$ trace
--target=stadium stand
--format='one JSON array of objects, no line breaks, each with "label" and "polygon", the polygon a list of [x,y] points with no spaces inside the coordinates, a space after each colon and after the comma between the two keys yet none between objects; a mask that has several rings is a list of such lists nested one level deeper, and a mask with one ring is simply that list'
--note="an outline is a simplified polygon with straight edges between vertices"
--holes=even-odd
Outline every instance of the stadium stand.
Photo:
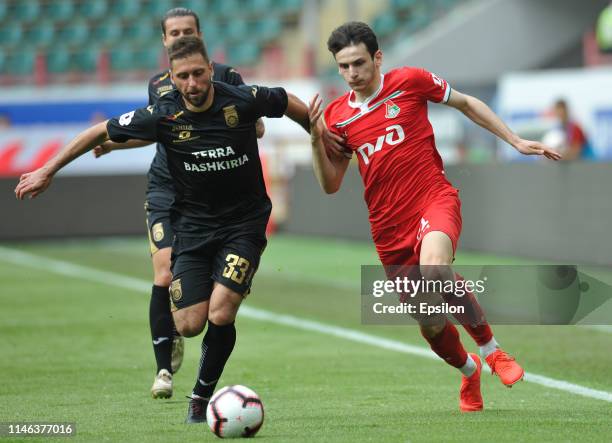
[{"label": "stadium stand", "polygon": [[120,0],[0,0],[0,84],[26,83],[36,78],[43,82],[82,81],[98,79],[121,80],[139,71],[144,79],[153,70],[163,67],[166,60],[161,56],[159,20],[168,9],[181,6],[193,9],[202,17],[202,28],[209,41],[209,51],[216,59],[228,61],[238,67],[255,65],[264,50],[277,42],[287,27],[297,28],[303,0],[214,0],[210,1],[186,0],[132,0],[128,2]]}]

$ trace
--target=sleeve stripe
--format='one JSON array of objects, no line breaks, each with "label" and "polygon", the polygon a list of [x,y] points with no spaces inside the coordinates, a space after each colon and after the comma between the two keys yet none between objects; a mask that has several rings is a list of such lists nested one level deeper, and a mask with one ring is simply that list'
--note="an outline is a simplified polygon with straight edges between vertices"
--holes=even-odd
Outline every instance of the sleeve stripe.
[{"label": "sleeve stripe", "polygon": [[447,85],[444,96],[441,102],[441,103],[446,104],[448,101],[450,97],[451,89],[452,89],[448,83],[447,84]]}]

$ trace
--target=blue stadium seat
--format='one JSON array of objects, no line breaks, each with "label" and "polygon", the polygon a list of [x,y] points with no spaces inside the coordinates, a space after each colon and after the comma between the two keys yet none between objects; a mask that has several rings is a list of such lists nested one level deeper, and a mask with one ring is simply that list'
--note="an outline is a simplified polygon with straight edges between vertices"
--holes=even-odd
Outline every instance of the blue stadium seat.
[{"label": "blue stadium seat", "polygon": [[167,11],[175,7],[173,0],[156,0],[151,2],[144,8],[143,12],[147,13],[159,23]]},{"label": "blue stadium seat", "polygon": [[53,44],[53,42],[56,32],[55,27],[53,22],[49,20],[45,20],[38,22],[34,25],[26,32],[25,41],[26,42],[38,48],[44,48],[48,47]]},{"label": "blue stadium seat", "polygon": [[137,18],[141,12],[141,0],[115,0],[112,5],[110,10],[113,17],[124,19],[128,19]]},{"label": "blue stadium seat", "polygon": [[110,53],[110,64],[112,70],[125,71],[133,70],[137,68],[137,64],[135,58],[135,53],[131,47],[125,46],[121,46],[112,49]]},{"label": "blue stadium seat", "polygon": [[199,16],[201,20],[212,12],[210,7],[208,7],[210,0],[206,1],[196,0],[185,0],[187,1],[182,1],[176,6],[181,6],[193,10]]},{"label": "blue stadium seat", "polygon": [[23,34],[23,30],[21,24],[16,22],[10,22],[0,26],[0,40],[2,48],[6,48],[14,46],[20,42]]},{"label": "blue stadium seat", "polygon": [[260,42],[268,42],[275,39],[279,37],[282,31],[282,23],[280,19],[277,15],[272,14],[262,19],[257,21],[254,26],[253,36]]},{"label": "blue stadium seat", "polygon": [[66,72],[70,70],[71,53],[66,47],[61,45],[58,45],[51,50],[52,51],[47,51],[46,58],[46,63],[48,72],[53,73],[62,73]]},{"label": "blue stadium seat", "polygon": [[394,9],[409,9],[413,7],[419,3],[423,1],[421,0],[392,0],[391,3],[391,7]]},{"label": "blue stadium seat", "polygon": [[8,15],[8,9],[7,0],[0,0],[0,22],[4,20]]},{"label": "blue stadium seat", "polygon": [[89,20],[95,20],[104,17],[108,10],[108,2],[105,0],[83,0],[80,4],[79,13],[85,18]]},{"label": "blue stadium seat", "polygon": [[20,50],[9,55],[6,61],[6,73],[13,75],[20,75],[27,76],[33,74],[36,55],[36,51],[31,48],[21,48]]},{"label": "blue stadium seat", "polygon": [[72,54],[71,66],[77,71],[82,72],[95,72],[97,68],[98,60],[100,53],[99,47],[91,46],[84,49],[78,50]]},{"label": "blue stadium seat", "polygon": [[6,65],[6,56],[4,51],[0,49],[0,75],[4,74],[5,73]]},{"label": "blue stadium seat", "polygon": [[90,28],[87,22],[80,20],[74,20],[76,21],[71,21],[62,28],[59,36],[63,45],[66,45],[72,47],[77,47],[82,45],[88,39],[90,32]]},{"label": "blue stadium seat", "polygon": [[230,20],[224,30],[224,35],[228,41],[233,42],[240,42],[247,38],[248,34],[247,23],[242,19],[233,19],[235,20]]},{"label": "blue stadium seat", "polygon": [[16,19],[22,22],[32,22],[36,20],[39,16],[41,11],[40,4],[38,0],[30,0],[24,1],[16,2],[13,7],[12,16]]},{"label": "blue stadium seat", "polygon": [[51,19],[55,21],[67,21],[73,17],[75,12],[74,3],[72,0],[56,0],[52,1],[48,1],[45,8],[44,12],[44,16]]},{"label": "blue stadium seat", "polygon": [[228,64],[235,66],[242,66],[253,65],[259,60],[261,48],[258,44],[250,40],[239,44],[229,47],[228,52]]},{"label": "blue stadium seat", "polygon": [[92,36],[92,40],[94,44],[100,45],[104,45],[108,46],[113,44],[121,38],[122,34],[122,30],[120,25],[116,21],[112,20],[108,20],[101,22],[93,29]]},{"label": "blue stadium seat", "polygon": [[248,8],[248,14],[253,16],[260,17],[266,16],[274,11],[274,0],[249,0],[247,8]]},{"label": "blue stadium seat", "polygon": [[231,20],[232,20],[238,17],[237,11],[242,11],[243,7],[235,0],[215,0],[212,4],[212,12],[215,14]]},{"label": "blue stadium seat", "polygon": [[303,0],[276,0],[274,7],[276,11],[279,11],[284,14],[294,14],[300,12],[303,7]]},{"label": "blue stadium seat", "polygon": [[398,26],[398,20],[396,15],[392,12],[385,12],[375,18],[372,25],[373,29],[379,37],[384,39],[392,34],[397,30]]},{"label": "blue stadium seat", "polygon": [[132,21],[125,31],[124,35],[130,43],[137,44],[143,44],[147,43],[152,44],[159,43],[159,38],[160,32],[157,24],[153,20],[141,19],[142,20]]},{"label": "blue stadium seat", "polygon": [[133,69],[140,69],[148,71],[157,71],[160,67],[160,56],[162,51],[159,45],[150,45],[139,49],[134,52],[134,65]]}]

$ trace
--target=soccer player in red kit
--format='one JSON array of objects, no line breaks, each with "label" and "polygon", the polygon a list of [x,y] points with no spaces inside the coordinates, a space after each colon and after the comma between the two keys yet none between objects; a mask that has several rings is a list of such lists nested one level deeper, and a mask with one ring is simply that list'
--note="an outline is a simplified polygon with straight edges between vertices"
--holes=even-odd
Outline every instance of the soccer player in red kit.
[{"label": "soccer player in red kit", "polygon": [[[311,133],[315,174],[325,192],[332,193],[338,191],[352,155],[356,155],[364,185],[372,234],[380,260],[385,267],[395,265],[420,265],[423,276],[429,279],[440,278],[450,270],[461,229],[461,216],[458,192],[445,177],[441,158],[436,149],[433,131],[427,115],[427,101],[446,104],[461,111],[469,118],[510,144],[525,155],[542,155],[557,161],[561,156],[540,143],[521,139],[515,134],[482,101],[452,89],[445,80],[423,69],[404,67],[381,74],[382,55],[374,32],[365,23],[349,22],[333,31],[328,41],[328,48],[333,54],[341,74],[352,90],[333,101],[323,111],[320,98],[315,95],[310,104]],[[468,354],[461,343],[458,330],[443,314],[426,322],[418,319],[422,334],[438,356],[461,371],[460,409],[465,412],[482,410],[483,404],[480,388],[481,360],[476,354]],[[505,386],[511,386],[523,378],[524,371],[497,343],[489,326],[485,319],[475,324],[460,322],[479,346],[481,355]],[[343,153],[331,149],[327,129],[343,140]],[[461,301],[477,311],[480,307],[474,295],[470,294]]]}]

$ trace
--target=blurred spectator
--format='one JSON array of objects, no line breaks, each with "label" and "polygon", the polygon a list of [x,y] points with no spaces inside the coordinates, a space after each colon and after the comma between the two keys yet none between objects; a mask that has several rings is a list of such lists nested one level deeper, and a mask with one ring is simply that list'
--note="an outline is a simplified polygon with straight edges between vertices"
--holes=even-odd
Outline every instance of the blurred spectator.
[{"label": "blurred spectator", "polygon": [[1,114],[0,115],[0,130],[6,129],[11,127],[11,123],[10,119],[7,115]]},{"label": "blurred spectator", "polygon": [[601,52],[608,53],[612,53],[612,1],[607,7],[603,9],[598,18],[596,29],[596,37],[599,48]]},{"label": "blurred spectator", "polygon": [[562,153],[565,160],[587,159],[592,158],[591,150],[584,132],[578,123],[570,119],[570,115],[567,103],[564,99],[558,99],[554,105],[553,112],[558,121],[558,127],[546,134],[543,140],[545,144],[555,145]]}]

